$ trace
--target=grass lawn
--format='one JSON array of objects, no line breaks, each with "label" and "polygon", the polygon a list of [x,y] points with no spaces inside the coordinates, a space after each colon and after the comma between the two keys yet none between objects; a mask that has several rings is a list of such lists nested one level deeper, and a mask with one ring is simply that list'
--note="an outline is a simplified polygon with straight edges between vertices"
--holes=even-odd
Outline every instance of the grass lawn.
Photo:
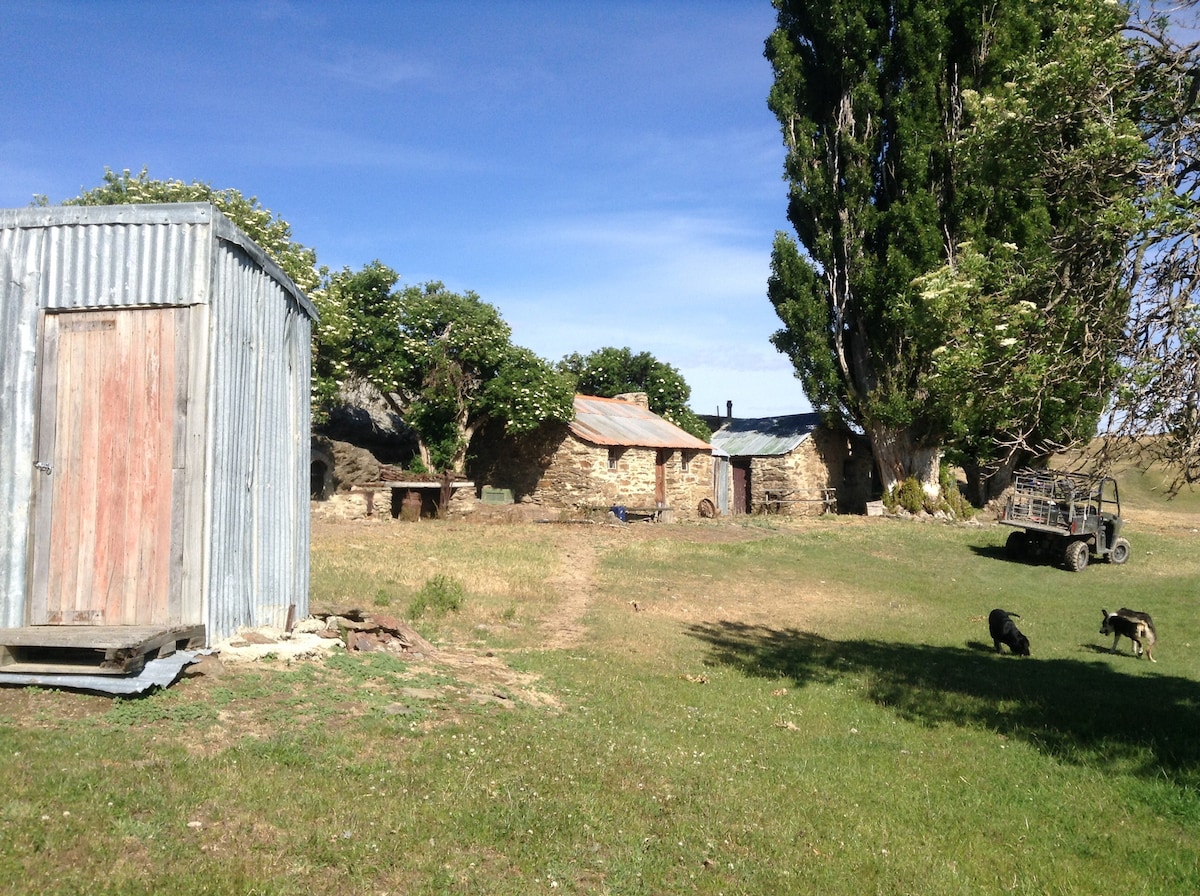
[{"label": "grass lawn", "polygon": [[[1192,494],[1165,505],[1151,481],[1125,487],[1132,560],[1122,567],[1097,562],[1079,574],[1004,558],[1005,527],[850,518],[788,523],[767,516],[694,524],[610,526],[446,522],[317,524],[313,533],[313,606],[406,614],[433,581],[453,581],[463,599],[458,611],[427,612],[415,622],[439,653],[417,661],[383,653],[227,665],[224,674],[184,680],[165,691],[130,701],[25,688],[0,690],[0,893],[385,894],[1164,893],[1200,892],[1200,595],[1200,504]],[[1154,665],[1099,635],[1101,608],[1151,611],[1160,634]],[[985,619],[993,606],[1013,611],[1033,647],[1029,659],[994,654]]]}]

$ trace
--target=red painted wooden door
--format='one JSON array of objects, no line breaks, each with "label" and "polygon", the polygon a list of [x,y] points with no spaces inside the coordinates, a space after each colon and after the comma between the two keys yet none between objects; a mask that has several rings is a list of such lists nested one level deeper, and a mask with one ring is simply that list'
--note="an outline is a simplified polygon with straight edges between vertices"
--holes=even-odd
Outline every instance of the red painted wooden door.
[{"label": "red painted wooden door", "polygon": [[44,324],[39,419],[37,510],[34,525],[34,567],[31,581],[30,624],[151,625],[168,623],[172,536],[173,460],[177,421],[178,333],[186,309],[149,308],[48,314]]}]

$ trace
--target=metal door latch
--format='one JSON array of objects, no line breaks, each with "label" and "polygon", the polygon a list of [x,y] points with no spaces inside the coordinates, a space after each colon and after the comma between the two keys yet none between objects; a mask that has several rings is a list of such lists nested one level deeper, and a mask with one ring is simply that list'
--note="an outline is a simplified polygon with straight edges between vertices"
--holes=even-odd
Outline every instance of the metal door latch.
[{"label": "metal door latch", "polygon": [[35,462],[34,468],[48,475],[51,474],[53,469],[51,464],[47,462]]}]

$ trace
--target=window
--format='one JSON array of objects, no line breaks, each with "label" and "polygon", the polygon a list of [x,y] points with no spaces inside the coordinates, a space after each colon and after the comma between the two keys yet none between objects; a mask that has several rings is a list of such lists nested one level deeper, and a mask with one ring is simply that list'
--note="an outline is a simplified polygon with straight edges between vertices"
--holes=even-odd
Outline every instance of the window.
[{"label": "window", "polygon": [[615,447],[610,447],[608,450],[608,470],[617,470],[622,451],[622,449]]},{"label": "window", "polygon": [[695,453],[694,451],[684,450],[681,453],[681,471],[687,473],[690,469],[690,462]]}]

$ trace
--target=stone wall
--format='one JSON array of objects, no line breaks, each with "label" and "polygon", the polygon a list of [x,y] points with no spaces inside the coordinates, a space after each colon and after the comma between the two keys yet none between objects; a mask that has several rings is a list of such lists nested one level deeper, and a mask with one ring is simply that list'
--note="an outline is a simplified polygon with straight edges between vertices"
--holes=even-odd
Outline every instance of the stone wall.
[{"label": "stone wall", "polygon": [[505,432],[502,425],[490,424],[480,429],[472,440],[466,468],[468,477],[476,483],[477,489],[487,486],[511,491],[515,503],[539,501],[536,495],[540,482],[551,463],[558,448],[569,435],[567,424],[544,425],[531,433],[515,438]]},{"label": "stone wall", "polygon": [[[673,510],[676,517],[682,519],[692,519],[701,515],[700,506],[702,500],[714,504],[714,466],[711,452],[675,449],[667,458],[666,479],[667,503]],[[686,459],[687,469],[683,469],[683,464]]]},{"label": "stone wall", "polygon": [[[850,432],[843,433],[823,427],[819,427],[793,451],[786,455],[752,458],[750,470],[751,506],[756,511],[765,508],[784,515],[818,515],[830,508],[842,513],[864,513],[867,500],[871,498],[872,466],[869,450],[863,441]],[[823,501],[824,489],[836,489],[835,507],[829,508]]]},{"label": "stone wall", "polygon": [[[614,449],[615,468],[609,469],[610,448],[581,441],[565,425],[546,427],[518,440],[494,431],[474,441],[468,471],[477,486],[511,490],[515,501],[556,509],[594,509],[621,505],[631,508],[655,508],[656,448],[627,447]],[[712,499],[712,458],[708,451],[682,451],[678,449],[666,452],[664,467],[665,503],[677,520],[697,517],[701,499]],[[685,455],[688,469],[682,469]]]},{"label": "stone wall", "polygon": [[[606,446],[596,446],[568,434],[538,482],[534,500],[548,506],[580,508],[602,508],[617,505],[639,509],[656,508],[656,470],[659,451],[653,448],[629,447],[611,449],[616,466],[610,469],[610,449]],[[712,457],[708,451],[682,451],[677,449],[664,451],[664,503],[675,519],[689,519],[698,515],[700,500],[712,498]]]}]

